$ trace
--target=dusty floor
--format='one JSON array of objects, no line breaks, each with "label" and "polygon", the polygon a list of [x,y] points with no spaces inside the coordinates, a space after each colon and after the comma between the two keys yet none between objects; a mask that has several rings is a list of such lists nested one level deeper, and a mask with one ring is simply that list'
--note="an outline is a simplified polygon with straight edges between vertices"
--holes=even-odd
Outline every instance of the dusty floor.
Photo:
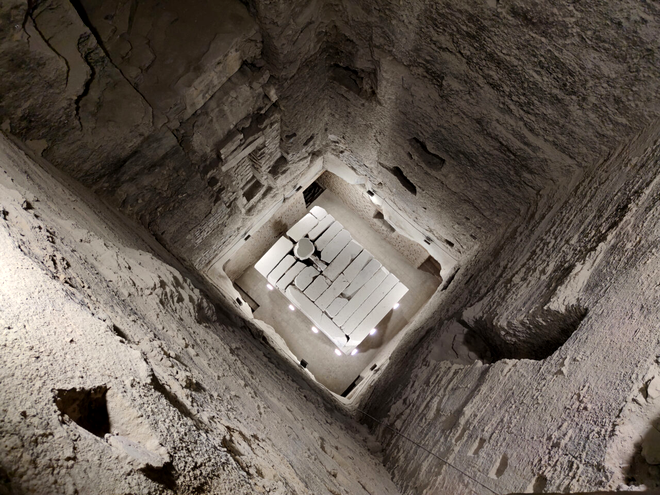
[{"label": "dusty floor", "polygon": [[322,333],[314,334],[311,330],[312,323],[299,311],[288,311],[289,300],[278,290],[268,291],[265,279],[252,266],[236,281],[236,285],[249,295],[260,307],[254,312],[254,317],[270,325],[283,337],[291,351],[299,358],[308,362],[308,368],[318,381],[335,393],[341,394],[361,374],[369,373],[368,368],[393,338],[400,332],[431,297],[439,285],[439,279],[411,265],[409,260],[369,227],[367,222],[350,210],[333,192],[326,190],[312,205],[322,206],[349,230],[355,239],[409,288],[396,311],[390,311],[377,327],[379,333],[369,337],[358,347],[359,353],[354,356],[337,356],[334,352],[335,345]]}]

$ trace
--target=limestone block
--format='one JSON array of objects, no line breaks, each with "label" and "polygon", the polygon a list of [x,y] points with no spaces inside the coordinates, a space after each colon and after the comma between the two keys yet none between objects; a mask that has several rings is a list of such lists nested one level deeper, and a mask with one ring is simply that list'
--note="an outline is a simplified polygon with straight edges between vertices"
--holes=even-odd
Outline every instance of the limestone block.
[{"label": "limestone block", "polygon": [[315,277],[319,276],[319,271],[315,268],[311,266],[306,266],[295,279],[295,284],[297,288],[303,291],[311,284]]},{"label": "limestone block", "polygon": [[324,276],[331,280],[335,280],[339,274],[343,272],[362,251],[362,246],[353,240],[351,240],[330,264],[324,272]]},{"label": "limestone block", "polygon": [[318,328],[322,320],[322,311],[306,296],[298,289],[294,286],[290,286],[286,289],[285,293],[298,309],[304,313]]},{"label": "limestone block", "polygon": [[372,277],[372,279],[368,282],[357,292],[337,315],[334,319],[335,323],[342,327],[353,314],[366,300],[371,294],[383,281],[389,273],[386,269],[382,268]]},{"label": "limestone block", "polygon": [[290,268],[286,272],[279,280],[277,283],[277,287],[281,290],[285,290],[288,285],[290,285],[297,276],[306,266],[303,262],[297,262]]},{"label": "limestone block", "polygon": [[295,257],[291,255],[287,255],[267,277],[269,282],[274,285],[278,282],[281,277],[291,268],[296,261]]},{"label": "limestone block", "polygon": [[287,232],[287,236],[294,241],[297,242],[299,241],[313,229],[318,223],[318,219],[312,214],[308,213],[291,228]]},{"label": "limestone block", "polygon": [[[364,303],[360,305],[354,313],[342,327],[347,334],[351,335],[353,332],[377,306],[386,295],[395,287],[399,280],[394,275],[390,273],[383,281],[369,296]],[[378,323],[380,319],[374,323],[374,324]]]},{"label": "limestone block", "polygon": [[317,250],[321,251],[343,230],[343,226],[338,222],[335,221],[315,242]]},{"label": "limestone block", "polygon": [[322,276],[318,276],[309,286],[304,292],[306,296],[310,298],[313,302],[317,299],[326,291],[330,284],[326,278]]},{"label": "limestone block", "polygon": [[395,304],[407,293],[408,288],[399,281],[376,305],[372,310],[356,328],[350,335],[351,339],[361,342],[369,333],[372,328],[376,327],[381,320],[390,312]]},{"label": "limestone block", "polygon": [[327,215],[327,211],[323,208],[319,206],[315,206],[311,208],[310,213],[316,217],[319,221],[326,217]]},{"label": "limestone block", "polygon": [[358,274],[374,257],[367,251],[363,250],[348,267],[344,270],[344,274],[349,281],[352,282]]},{"label": "limestone block", "polygon": [[334,318],[338,314],[340,310],[344,308],[349,301],[345,298],[341,297],[337,297],[328,307],[325,312],[332,318]]},{"label": "limestone block", "polygon": [[351,240],[351,235],[347,230],[343,229],[325,246],[321,253],[321,260],[327,263],[331,263],[338,255],[348,244]]},{"label": "limestone block", "polygon": [[345,289],[348,284],[348,282],[344,276],[340,275],[324,293],[318,298],[316,302],[317,306],[322,310],[326,310],[329,306],[341,293]]},{"label": "limestone block", "polygon": [[349,297],[356,293],[359,289],[371,279],[376,272],[380,269],[382,265],[378,260],[372,259],[355,277],[349,286],[345,289],[344,294]]},{"label": "limestone block", "polygon": [[308,234],[309,238],[314,241],[330,227],[335,221],[333,215],[328,215],[319,221],[318,225],[311,230]]},{"label": "limestone block", "polygon": [[283,237],[282,237],[273,245],[255,265],[255,269],[265,277],[267,277],[270,273],[291,250],[293,247],[293,243],[289,240]]}]

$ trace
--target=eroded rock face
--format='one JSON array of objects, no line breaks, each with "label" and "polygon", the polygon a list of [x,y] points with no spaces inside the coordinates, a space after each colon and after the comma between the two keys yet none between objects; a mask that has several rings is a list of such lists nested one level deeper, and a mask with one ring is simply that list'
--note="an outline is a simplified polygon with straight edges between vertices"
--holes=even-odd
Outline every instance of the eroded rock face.
[{"label": "eroded rock face", "polygon": [[0,488],[11,493],[212,493],[216,494],[293,493],[399,493],[377,458],[368,452],[365,430],[342,413],[337,403],[323,396],[303,369],[283,362],[269,344],[251,336],[243,321],[226,314],[173,265],[178,263],[140,228],[125,221],[78,184],[38,166],[2,137],[0,141],[0,308],[0,411]]},{"label": "eroded rock face", "polygon": [[[333,154],[369,180],[373,188],[434,236],[463,266],[448,292],[436,295],[422,352],[412,355],[424,332],[412,333],[377,383],[368,412],[445,456],[472,468],[479,480],[498,491],[594,488],[625,480],[615,463],[603,460],[613,452],[608,436],[654,353],[656,258],[652,246],[657,224],[655,202],[659,66],[656,59],[660,16],[656,4],[634,2],[553,4],[512,0],[475,2],[272,0],[161,2],[43,0],[27,3],[10,0],[0,7],[4,28],[0,34],[0,125],[49,161],[140,222],[178,259],[201,273],[269,207],[295,188],[301,175],[320,155]],[[378,436],[388,447],[385,463],[404,492],[483,491],[381,425]],[[164,397],[145,401],[150,405],[167,403],[195,425],[196,411],[167,388],[174,381],[193,396],[195,380],[172,359],[162,359],[181,372],[143,377],[139,385]],[[245,459],[249,442],[232,423],[221,441],[182,444],[231,454],[246,473],[276,472],[268,462]],[[153,293],[176,315],[181,288],[172,276],[164,285],[143,273],[118,285]],[[294,467],[285,474],[304,484],[316,464],[297,464],[284,456]],[[653,430],[637,454],[654,467]],[[169,471],[149,474],[166,485],[178,479]],[[114,261],[97,242],[88,255]],[[207,319],[192,306],[184,308],[190,322]],[[81,279],[57,271],[55,276],[78,288]],[[142,454],[132,444],[115,437],[114,444]],[[351,475],[328,463],[333,478]],[[186,461],[173,457],[176,472],[186,471]],[[273,474],[273,489],[290,488]],[[311,426],[323,451],[326,439]],[[104,380],[69,386],[99,387]],[[120,262],[107,276],[124,272]],[[142,351],[162,357],[146,344]],[[134,355],[128,365],[141,369]]]}]

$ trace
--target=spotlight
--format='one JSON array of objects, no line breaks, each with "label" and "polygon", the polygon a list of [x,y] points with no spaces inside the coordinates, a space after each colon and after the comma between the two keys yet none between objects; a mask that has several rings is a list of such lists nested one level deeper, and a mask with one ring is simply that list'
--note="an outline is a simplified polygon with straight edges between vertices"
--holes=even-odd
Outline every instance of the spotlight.
[{"label": "spotlight", "polygon": [[273,290],[274,288],[271,284],[267,284],[267,289],[269,290]]},{"label": "spotlight", "polygon": [[375,328],[374,328],[369,332],[371,336],[372,335],[375,335],[377,333],[377,329]]},{"label": "spotlight", "polygon": [[295,307],[291,304],[288,306],[289,310],[294,311],[295,309]]},{"label": "spotlight", "polygon": [[397,303],[393,306],[393,310],[395,310],[399,308],[401,306],[399,305],[401,304]]},{"label": "spotlight", "polygon": [[341,356],[342,354],[340,350],[336,348],[334,351],[337,356]]},{"label": "spotlight", "polygon": [[314,326],[311,327],[312,332],[317,333],[320,331]]},{"label": "spotlight", "polygon": [[356,348],[352,350],[351,355],[356,355],[358,353],[358,349]]}]

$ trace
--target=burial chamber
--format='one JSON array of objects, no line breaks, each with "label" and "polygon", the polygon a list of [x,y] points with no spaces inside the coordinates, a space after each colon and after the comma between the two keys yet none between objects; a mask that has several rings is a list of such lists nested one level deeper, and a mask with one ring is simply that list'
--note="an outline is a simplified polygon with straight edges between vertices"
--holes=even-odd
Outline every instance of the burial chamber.
[{"label": "burial chamber", "polygon": [[[9,0],[0,7],[0,227],[0,373],[0,493],[64,493],[499,494],[653,490],[660,486],[659,169],[658,5],[633,2],[414,1],[140,0]],[[262,261],[278,242],[287,247],[265,269]]]}]

